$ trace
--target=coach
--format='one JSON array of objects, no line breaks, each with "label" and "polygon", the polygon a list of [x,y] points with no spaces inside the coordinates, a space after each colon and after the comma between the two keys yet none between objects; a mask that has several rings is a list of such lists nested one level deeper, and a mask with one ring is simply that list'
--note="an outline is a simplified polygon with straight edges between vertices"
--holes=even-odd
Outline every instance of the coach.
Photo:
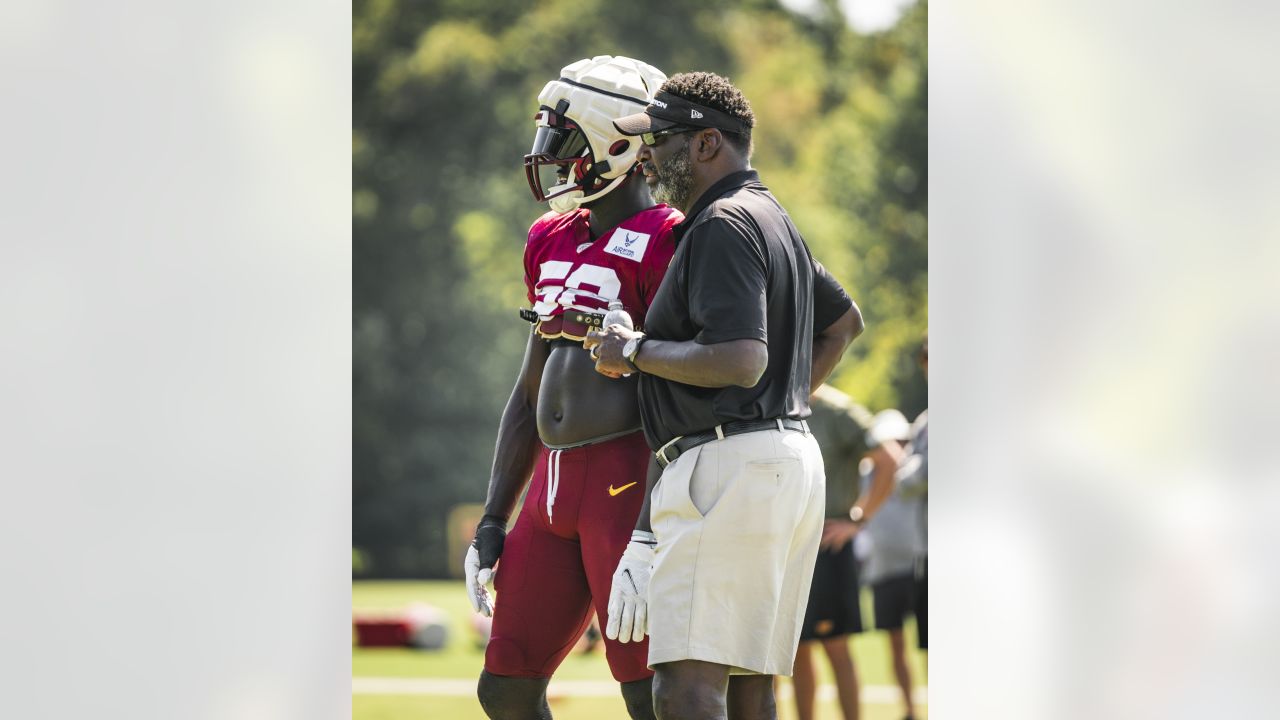
[{"label": "coach", "polygon": [[640,333],[615,324],[587,338],[603,374],[640,373],[639,400],[646,438],[662,471],[613,579],[606,635],[620,639],[650,637],[649,664],[655,669],[654,698],[658,718],[774,718],[772,675],[791,675],[824,518],[823,466],[820,452],[805,423],[811,390],[821,384],[863,325],[860,313],[847,294],[814,259],[791,220],[749,165],[754,115],[739,90],[717,74],[698,72],[669,77],[644,112],[614,121],[621,133],[642,137],[638,160],[655,197],[685,212],[686,220],[675,229],[676,252]]}]

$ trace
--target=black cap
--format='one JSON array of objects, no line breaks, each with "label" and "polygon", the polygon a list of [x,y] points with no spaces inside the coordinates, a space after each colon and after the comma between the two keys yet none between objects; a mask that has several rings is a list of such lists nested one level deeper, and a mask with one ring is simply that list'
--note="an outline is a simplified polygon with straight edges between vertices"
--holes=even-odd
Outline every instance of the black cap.
[{"label": "black cap", "polygon": [[624,135],[633,136],[648,132],[655,132],[679,125],[709,128],[716,128],[730,132],[745,133],[750,130],[752,124],[717,110],[697,104],[675,95],[660,90],[642,113],[630,115],[613,121],[615,128]]}]

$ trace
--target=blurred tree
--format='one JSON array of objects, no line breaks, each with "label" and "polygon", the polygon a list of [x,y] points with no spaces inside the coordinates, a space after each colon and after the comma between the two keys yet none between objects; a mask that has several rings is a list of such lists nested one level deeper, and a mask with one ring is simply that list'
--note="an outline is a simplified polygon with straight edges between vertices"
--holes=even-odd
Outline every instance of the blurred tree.
[{"label": "blurred tree", "polygon": [[461,559],[446,556],[446,519],[451,506],[483,499],[500,411],[510,391],[529,327],[514,312],[525,304],[521,255],[526,229],[546,207],[532,201],[520,162],[529,145],[537,92],[566,63],[600,53],[642,58],[667,72],[708,69],[729,76],[744,90],[759,116],[754,165],[795,217],[818,257],[851,289],[867,316],[869,328],[833,380],[875,408],[897,406],[912,415],[927,404],[924,386],[910,358],[927,324],[926,7],[920,3],[889,31],[865,37],[850,31],[833,0],[826,0],[812,17],[789,13],[772,0],[715,0],[693,7],[669,0],[641,4],[439,0],[357,0],[353,9],[353,545],[360,547],[361,574],[385,577],[444,577]]}]

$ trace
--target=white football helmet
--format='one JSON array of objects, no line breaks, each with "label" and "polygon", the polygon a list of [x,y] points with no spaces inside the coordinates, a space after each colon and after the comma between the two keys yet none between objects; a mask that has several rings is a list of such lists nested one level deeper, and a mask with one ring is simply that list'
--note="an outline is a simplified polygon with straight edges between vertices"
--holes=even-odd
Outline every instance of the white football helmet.
[{"label": "white football helmet", "polygon": [[537,201],[547,201],[555,212],[565,213],[603,196],[621,184],[634,168],[641,139],[623,135],[613,126],[612,120],[642,111],[667,78],[663,73],[650,65],[627,57],[603,55],[577,61],[563,68],[559,79],[548,82],[539,95],[540,109],[535,117],[537,129],[532,150],[523,160],[529,185]]}]

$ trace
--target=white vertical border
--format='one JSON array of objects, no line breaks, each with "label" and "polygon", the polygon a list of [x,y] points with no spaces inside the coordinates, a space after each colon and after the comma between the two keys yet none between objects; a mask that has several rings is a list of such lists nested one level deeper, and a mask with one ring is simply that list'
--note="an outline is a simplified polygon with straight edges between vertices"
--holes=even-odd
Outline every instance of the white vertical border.
[{"label": "white vertical border", "polygon": [[0,539],[5,595],[0,623],[7,718],[346,718],[350,711],[350,228],[351,8],[345,3],[262,0],[190,4],[128,0],[122,3],[5,3],[0,10],[0,134],[6,142],[0,169],[0,475],[5,493]]},{"label": "white vertical border", "polygon": [[930,5],[930,112],[931,490],[930,715],[937,718],[1228,717],[1274,713],[1278,686],[1268,679],[1280,575],[1271,550],[1277,546],[1276,419],[1280,326],[1275,319],[1280,228],[1276,166],[1280,95],[1263,89],[1276,62],[1276,7],[1264,4],[1000,3],[984,0]]}]

